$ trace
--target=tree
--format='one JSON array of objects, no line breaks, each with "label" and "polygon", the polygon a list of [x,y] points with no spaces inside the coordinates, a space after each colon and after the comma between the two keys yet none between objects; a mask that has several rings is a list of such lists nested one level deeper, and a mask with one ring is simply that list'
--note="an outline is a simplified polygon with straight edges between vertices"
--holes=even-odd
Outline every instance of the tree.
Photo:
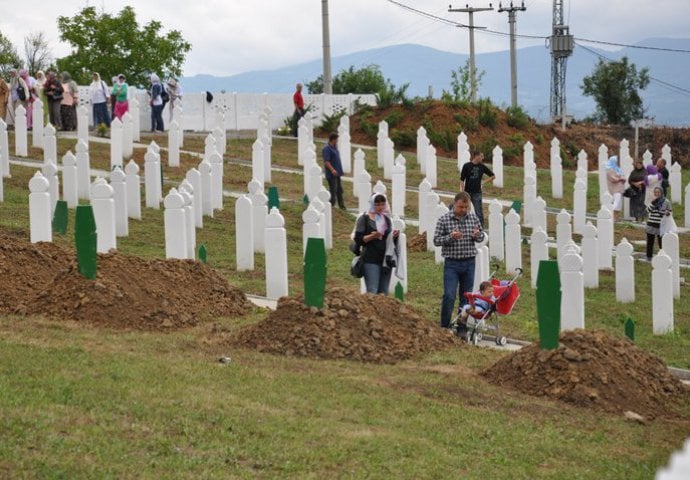
[{"label": "tree", "polygon": [[[457,70],[451,71],[451,93],[443,90],[441,98],[457,102],[469,103],[471,99],[471,81],[469,59],[467,59],[464,67],[460,66]],[[478,90],[483,78],[485,74],[485,70],[476,71],[476,89]]]},{"label": "tree", "polygon": [[628,124],[631,120],[642,118],[644,111],[643,102],[638,91],[646,88],[650,80],[647,67],[638,72],[636,66],[628,61],[627,57],[623,57],[620,61],[605,62],[600,59],[591,76],[585,77],[581,87],[585,96],[592,96],[597,104],[595,119],[613,124]]},{"label": "tree", "polygon": [[35,75],[38,70],[47,70],[51,65],[53,61],[53,57],[47,40],[46,40],[43,32],[39,32],[37,33],[31,33],[24,38],[24,50],[26,61],[26,66],[30,74],[31,75]]},{"label": "tree", "polygon": [[95,7],[85,7],[77,15],[68,17],[62,16],[58,17],[58,28],[61,40],[68,42],[72,48],[71,54],[57,60],[58,69],[69,71],[77,82],[84,84],[90,83],[92,72],[100,72],[101,78],[108,79],[121,73],[126,75],[129,85],[147,86],[150,73],[157,73],[163,78],[170,76],[179,77],[182,73],[182,65],[192,45],[182,38],[180,31],[173,30],[164,35],[160,33],[163,24],[154,20],[140,28],[133,7],[126,6],[116,15],[97,13]]},{"label": "tree", "polygon": [[[369,65],[356,70],[354,65],[345,70],[341,70],[333,79],[333,87],[332,89],[334,94],[346,94],[350,93],[365,94],[376,94],[379,100],[379,104],[388,104],[401,102],[405,100],[405,93],[410,84],[405,84],[400,87],[395,87],[390,80],[385,78],[378,65]],[[314,94],[323,93],[323,77],[321,75],[313,81],[306,84],[309,93]]]},{"label": "tree", "polygon": [[11,40],[6,37],[0,31],[0,75],[6,77],[8,71],[12,68],[17,68],[22,66],[22,62],[18,54],[16,49],[12,43]]}]

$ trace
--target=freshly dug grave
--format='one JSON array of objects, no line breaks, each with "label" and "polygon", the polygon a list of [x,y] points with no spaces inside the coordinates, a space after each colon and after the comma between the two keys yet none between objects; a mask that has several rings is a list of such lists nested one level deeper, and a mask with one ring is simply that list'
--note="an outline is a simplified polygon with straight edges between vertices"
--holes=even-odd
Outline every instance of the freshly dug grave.
[{"label": "freshly dug grave", "polygon": [[670,374],[666,366],[660,358],[641,349],[625,337],[614,337],[603,331],[573,330],[561,335],[559,348],[552,350],[543,350],[535,343],[503,358],[482,373],[489,382],[510,387],[527,394],[555,399],[583,407],[592,407],[615,413],[634,412],[647,418],[673,416],[679,401],[690,398],[690,390]]},{"label": "freshly dug grave", "polygon": [[147,260],[115,252],[97,255],[97,279],[91,281],[78,273],[74,251],[48,243],[32,244],[22,237],[3,234],[0,238],[0,289],[3,293],[0,312],[20,314],[42,314],[58,320],[72,320],[117,328],[154,330],[159,329],[167,330],[194,325],[207,316],[240,316],[253,307],[242,292],[231,285],[213,269],[203,263],[190,260]]},{"label": "freshly dug grave", "polygon": [[410,252],[423,252],[427,251],[427,242],[426,231],[420,234],[416,234],[408,236],[407,251]]},{"label": "freshly dug grave", "polygon": [[284,297],[279,300],[277,307],[265,320],[242,330],[229,340],[230,344],[269,353],[328,359],[347,359],[366,362],[383,363],[395,363],[423,353],[440,350],[461,343],[450,331],[441,329],[421,317],[414,309],[391,297],[367,294],[361,295],[342,288],[332,288],[327,290],[323,309],[305,306],[303,297]]}]

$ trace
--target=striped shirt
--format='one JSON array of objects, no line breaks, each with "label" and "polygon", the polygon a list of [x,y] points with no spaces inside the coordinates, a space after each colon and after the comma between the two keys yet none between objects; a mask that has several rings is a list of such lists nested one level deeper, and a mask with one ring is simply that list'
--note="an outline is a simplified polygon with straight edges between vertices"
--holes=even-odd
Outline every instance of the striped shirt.
[{"label": "striped shirt", "polygon": [[663,216],[671,213],[671,208],[670,203],[665,198],[662,203],[659,205],[652,204],[648,205],[647,210],[648,215],[647,222],[647,226],[655,229],[659,229]]},{"label": "striped shirt", "polygon": [[[477,254],[475,243],[480,242],[484,239],[484,233],[478,218],[473,212],[469,212],[465,215],[459,218],[452,210],[440,217],[436,225],[434,236],[434,246],[442,246],[442,256],[447,259],[452,259],[456,260],[474,258]],[[453,239],[451,233],[455,230],[461,231],[462,235],[460,239]],[[477,226],[480,231],[479,235],[473,239],[473,231]]]}]

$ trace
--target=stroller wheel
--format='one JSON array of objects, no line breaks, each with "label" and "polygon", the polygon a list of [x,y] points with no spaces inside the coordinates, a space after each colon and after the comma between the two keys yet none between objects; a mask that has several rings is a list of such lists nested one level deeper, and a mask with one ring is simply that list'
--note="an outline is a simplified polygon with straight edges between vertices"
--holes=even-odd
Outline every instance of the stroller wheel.
[{"label": "stroller wheel", "polygon": [[468,330],[465,334],[465,339],[468,344],[472,342],[473,336],[472,332]]},{"label": "stroller wheel", "polygon": [[504,336],[497,336],[495,340],[496,344],[500,346],[505,346],[507,343],[507,338]]},{"label": "stroller wheel", "polygon": [[476,341],[477,343],[481,341],[483,337],[483,334],[480,332],[476,332],[475,335]]}]

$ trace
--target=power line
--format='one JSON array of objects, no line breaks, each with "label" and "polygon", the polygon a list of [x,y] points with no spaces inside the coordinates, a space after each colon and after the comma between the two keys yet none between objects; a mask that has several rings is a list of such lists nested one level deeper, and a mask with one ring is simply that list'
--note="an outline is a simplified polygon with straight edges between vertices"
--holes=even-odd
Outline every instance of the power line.
[{"label": "power line", "polygon": [[618,46],[628,48],[633,48],[647,50],[662,51],[678,53],[690,53],[690,50],[682,49],[678,49],[658,47],[635,45],[604,41],[587,39],[575,37],[576,41],[599,44],[607,45],[612,46]]}]

